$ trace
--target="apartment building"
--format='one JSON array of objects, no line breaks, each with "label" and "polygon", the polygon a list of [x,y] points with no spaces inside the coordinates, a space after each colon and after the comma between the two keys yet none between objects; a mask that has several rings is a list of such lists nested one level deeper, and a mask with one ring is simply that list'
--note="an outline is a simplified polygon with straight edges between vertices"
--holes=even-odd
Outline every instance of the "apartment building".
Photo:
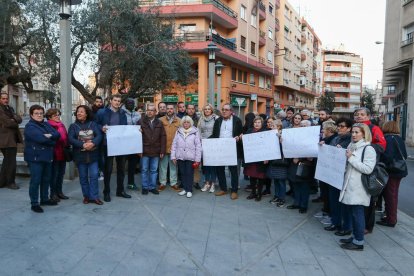
[{"label": "apartment building", "polygon": [[[183,40],[185,49],[189,52],[194,59],[193,67],[197,74],[196,82],[184,87],[173,85],[162,93],[156,100],[174,103],[181,101],[195,104],[200,108],[209,101],[209,78],[214,78],[214,104],[219,107],[224,103],[231,103],[242,118],[245,113],[252,111],[269,114],[273,111],[273,83],[278,71],[274,58],[276,45],[276,33],[278,29],[276,13],[280,6],[280,0],[264,0],[260,1],[242,0],[158,0],[145,2],[149,5],[157,6],[160,16],[173,16],[175,21],[175,36]],[[214,60],[209,59],[208,49],[213,43],[217,49]],[[211,69],[211,63],[217,65],[219,60],[224,66],[219,74]],[[217,82],[222,84],[217,88]]]},{"label": "apartment building", "polygon": [[281,7],[277,12],[277,16],[281,31],[277,33],[277,45],[276,63],[279,67],[279,74],[275,79],[275,103],[282,108],[292,105],[297,111],[305,108],[313,110],[315,106],[315,98],[321,90],[320,86],[321,84],[319,71],[321,60],[321,42],[308,22],[300,17],[299,13],[295,11],[289,2],[285,0],[281,0]]},{"label": "apartment building", "polygon": [[333,111],[334,114],[340,116],[346,116],[350,117],[356,108],[360,106],[362,91],[362,78],[363,60],[359,55],[343,51],[329,50],[323,50],[323,79],[322,88],[325,94],[327,92],[333,92],[335,96],[335,107]]},{"label": "apartment building", "polygon": [[387,120],[395,120],[400,123],[401,131],[401,135],[408,145],[414,146],[414,50],[414,0],[409,0],[395,1],[387,0],[386,5],[386,15],[383,62],[383,102],[386,106]]}]

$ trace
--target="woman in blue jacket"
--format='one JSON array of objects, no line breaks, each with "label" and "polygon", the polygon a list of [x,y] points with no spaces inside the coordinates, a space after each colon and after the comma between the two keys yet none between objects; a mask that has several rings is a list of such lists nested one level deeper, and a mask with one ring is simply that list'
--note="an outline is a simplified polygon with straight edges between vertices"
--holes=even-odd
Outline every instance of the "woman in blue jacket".
[{"label": "woman in blue jacket", "polygon": [[[29,194],[31,202],[31,210],[38,213],[42,213],[43,209],[39,206],[42,205],[57,205],[57,202],[49,200],[48,192],[51,180],[51,176],[53,157],[53,150],[57,140],[60,138],[60,134],[48,123],[44,121],[44,108],[39,105],[34,105],[30,107],[30,120],[26,125],[24,131],[25,142],[24,157],[29,166],[31,177],[29,189]],[[40,205],[39,204],[39,186],[40,188]]]},{"label": "woman in blue jacket", "polygon": [[79,173],[79,178],[83,195],[83,204],[94,203],[100,205],[104,204],[99,198],[98,178],[99,172],[98,168],[99,148],[103,136],[101,131],[96,122],[92,121],[92,111],[87,105],[79,105],[76,110],[76,121],[69,128],[68,138],[69,142],[73,147],[74,161],[77,165]]}]

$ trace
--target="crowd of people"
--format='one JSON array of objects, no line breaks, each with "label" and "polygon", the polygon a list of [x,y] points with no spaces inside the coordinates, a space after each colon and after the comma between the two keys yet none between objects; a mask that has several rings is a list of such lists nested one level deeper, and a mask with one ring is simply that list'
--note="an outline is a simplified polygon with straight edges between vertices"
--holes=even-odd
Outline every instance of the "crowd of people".
[{"label": "crowd of people", "polygon": [[[363,250],[364,235],[373,231],[376,208],[382,208],[382,197],[385,203],[385,211],[378,225],[394,227],[397,222],[398,190],[401,179],[407,175],[407,171],[397,172],[391,170],[391,164],[396,160],[405,160],[407,156],[405,145],[401,138],[398,123],[394,121],[386,122],[381,128],[370,121],[370,110],[361,107],[355,111],[353,120],[341,117],[334,120],[328,110],[320,109],[318,122],[311,118],[311,111],[305,110],[296,113],[292,107],[279,111],[273,118],[263,114],[247,113],[243,121],[236,116],[230,104],[224,104],[220,112],[215,112],[211,104],[203,106],[199,117],[195,105],[179,102],[176,106],[170,103],[148,104],[144,115],[135,110],[135,101],[127,98],[123,105],[121,95],[112,95],[105,107],[102,98],[97,97],[92,107],[81,105],[75,109],[75,121],[67,129],[60,119],[60,110],[53,108],[46,110],[40,105],[30,106],[30,119],[24,130],[24,159],[28,163],[31,174],[29,192],[32,211],[39,213],[43,212],[42,206],[57,205],[59,201],[69,199],[63,192],[62,185],[67,161],[73,160],[77,166],[84,204],[92,203],[100,205],[111,201],[111,177],[114,159],[116,163],[116,196],[127,199],[132,197],[126,191],[124,183],[126,160],[128,180],[127,187],[131,191],[141,189],[141,195],[158,194],[169,187],[180,196],[191,198],[196,188],[222,197],[230,192],[231,200],[238,200],[240,185],[239,177],[242,166],[245,179],[250,181],[244,189],[249,192],[247,200],[261,201],[263,197],[272,193],[270,184],[274,185],[273,197],[269,202],[280,208],[285,207],[303,214],[307,212],[312,190],[319,186],[320,196],[312,201],[323,203],[322,211],[315,215],[326,225],[324,229],[333,232],[338,236],[352,236],[340,240],[344,249]],[[314,178],[317,157],[285,158],[282,151],[283,140],[281,135],[284,129],[309,127],[320,125],[320,143],[346,149],[347,164],[342,190]],[[8,94],[1,94],[0,111],[0,148],[4,157],[0,179],[0,186],[19,189],[15,182],[17,144],[23,141],[18,128],[21,119],[8,104]],[[261,132],[275,129],[275,139],[279,139],[282,158],[251,163],[243,162],[243,135]],[[106,135],[109,127],[117,125],[139,125],[142,133],[143,153],[123,156],[109,156]],[[232,138],[236,140],[238,164],[232,166],[204,166],[202,160],[202,138]],[[364,189],[360,175],[371,173],[379,160],[389,168],[389,180],[381,196],[375,199]],[[135,173],[141,171],[141,188],[135,183]],[[99,194],[99,180],[103,180],[103,202]],[[226,167],[230,175],[230,189],[227,184]],[[293,200],[287,205],[287,196],[292,196]]]}]

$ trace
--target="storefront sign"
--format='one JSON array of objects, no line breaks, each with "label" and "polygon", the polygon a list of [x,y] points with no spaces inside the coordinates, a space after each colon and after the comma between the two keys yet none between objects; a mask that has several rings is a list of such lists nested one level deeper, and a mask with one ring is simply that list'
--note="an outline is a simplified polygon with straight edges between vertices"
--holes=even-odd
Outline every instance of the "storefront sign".
[{"label": "storefront sign", "polygon": [[198,105],[198,94],[186,94],[185,97],[185,104],[191,104]]},{"label": "storefront sign", "polygon": [[178,95],[164,95],[162,98],[162,100],[163,102],[174,103],[178,102]]}]

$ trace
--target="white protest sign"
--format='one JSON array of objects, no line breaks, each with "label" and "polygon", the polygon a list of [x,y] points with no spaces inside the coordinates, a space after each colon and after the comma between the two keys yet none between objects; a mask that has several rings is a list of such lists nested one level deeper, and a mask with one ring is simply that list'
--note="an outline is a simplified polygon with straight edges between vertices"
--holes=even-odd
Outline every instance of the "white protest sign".
[{"label": "white protest sign", "polygon": [[346,154],[346,149],[336,147],[327,145],[319,146],[319,151],[316,169],[315,178],[322,181],[327,183],[332,186],[340,190],[342,190],[343,185],[347,159]]},{"label": "white protest sign", "polygon": [[318,157],[318,152],[320,132],[320,126],[314,126],[312,127],[307,127],[293,128],[283,129],[282,134],[282,145],[283,153],[285,158]]},{"label": "white protest sign", "polygon": [[243,135],[242,138],[244,154],[245,163],[255,162],[269,160],[281,159],[280,145],[276,130],[272,130],[270,131],[264,131],[256,133],[248,134]]},{"label": "white protest sign", "polygon": [[228,166],[237,165],[237,155],[236,140],[233,138],[214,138],[210,139],[202,139],[203,157],[203,165],[208,166]]},{"label": "white protest sign", "polygon": [[115,126],[108,126],[107,128],[106,135],[108,151],[108,156],[113,156],[126,155],[143,152],[142,145],[142,134],[140,131],[140,126],[134,125],[119,125]]}]

